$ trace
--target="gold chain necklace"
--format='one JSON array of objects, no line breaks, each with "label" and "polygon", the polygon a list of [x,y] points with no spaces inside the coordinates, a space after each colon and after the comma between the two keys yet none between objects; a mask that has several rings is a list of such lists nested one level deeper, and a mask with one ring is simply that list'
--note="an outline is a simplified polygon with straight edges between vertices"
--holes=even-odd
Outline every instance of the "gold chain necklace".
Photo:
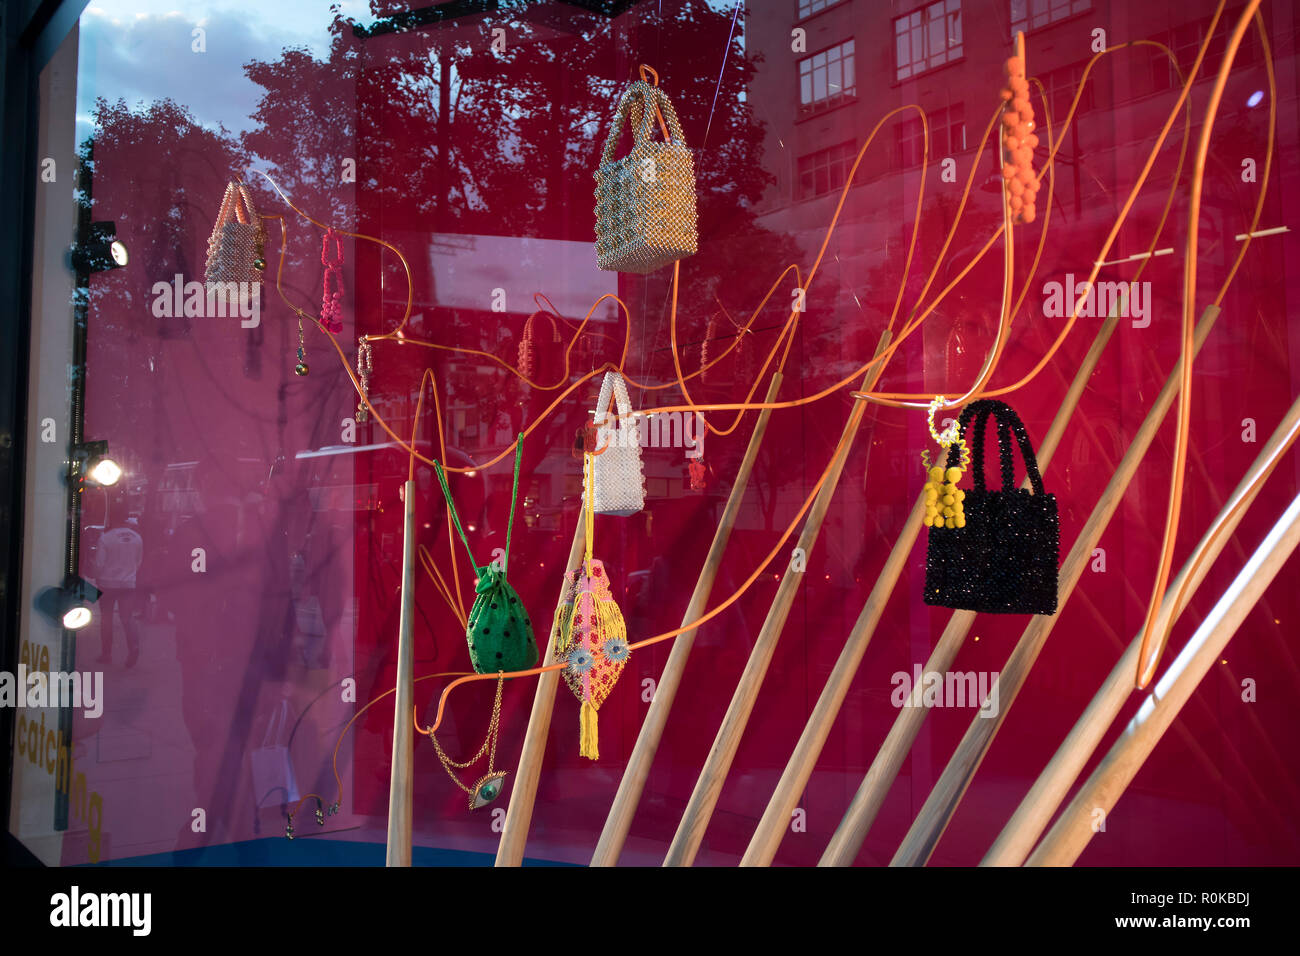
[{"label": "gold chain necklace", "polygon": [[[446,755],[433,732],[429,735],[439,760],[448,774],[458,787],[469,795],[468,805],[471,810],[487,805],[499,796],[503,788],[502,782],[507,772],[494,770],[495,753],[499,732],[499,722],[504,680],[504,674],[500,673],[493,710],[487,735],[478,752],[466,762],[454,762]],[[489,757],[487,773],[476,780],[472,787],[465,786],[454,773],[453,769],[466,769],[479,761],[485,754]]]}]

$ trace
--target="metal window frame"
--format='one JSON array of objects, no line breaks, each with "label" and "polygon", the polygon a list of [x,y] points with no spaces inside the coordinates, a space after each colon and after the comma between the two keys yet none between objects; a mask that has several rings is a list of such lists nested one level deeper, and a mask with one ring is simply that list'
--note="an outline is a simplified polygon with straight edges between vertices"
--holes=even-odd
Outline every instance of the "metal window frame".
[{"label": "metal window frame", "polygon": [[[25,455],[29,392],[28,368],[32,326],[32,276],[37,172],[38,95],[41,72],[78,20],[90,0],[13,0],[0,6],[0,138],[6,145],[0,160],[0,177],[6,184],[0,221],[0,516],[0,606],[0,669],[15,673],[18,665],[20,624],[23,612],[21,590],[23,525],[25,516]],[[0,807],[5,836],[4,859],[25,856],[9,833],[15,750],[16,709],[0,707],[0,736],[4,749]]]}]

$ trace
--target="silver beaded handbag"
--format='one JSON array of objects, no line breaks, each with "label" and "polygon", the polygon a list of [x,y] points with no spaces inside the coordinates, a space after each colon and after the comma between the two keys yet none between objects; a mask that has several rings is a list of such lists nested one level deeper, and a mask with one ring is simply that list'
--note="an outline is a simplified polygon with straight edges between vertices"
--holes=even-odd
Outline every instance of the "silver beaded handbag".
[{"label": "silver beaded handbag", "polygon": [[[604,377],[594,416],[596,431],[594,448],[591,454],[593,487],[593,512],[597,514],[628,516],[643,510],[645,495],[643,469],[637,425],[631,416],[632,409],[625,381],[619,372],[609,371]],[[616,415],[608,414],[612,399],[616,407]]]},{"label": "silver beaded handbag", "polygon": [[[696,253],[698,244],[694,160],[685,142],[680,122],[668,97],[658,87],[643,81],[633,82],[620,99],[596,175],[596,249],[599,269],[644,274]],[[626,157],[613,159],[625,121],[631,120],[634,147]],[[657,121],[667,141],[655,140],[655,128]]]},{"label": "silver beaded handbag", "polygon": [[265,265],[265,230],[254,206],[251,191],[245,183],[232,181],[227,186],[220,210],[209,239],[205,272],[205,283],[224,283],[231,282],[262,283]]}]

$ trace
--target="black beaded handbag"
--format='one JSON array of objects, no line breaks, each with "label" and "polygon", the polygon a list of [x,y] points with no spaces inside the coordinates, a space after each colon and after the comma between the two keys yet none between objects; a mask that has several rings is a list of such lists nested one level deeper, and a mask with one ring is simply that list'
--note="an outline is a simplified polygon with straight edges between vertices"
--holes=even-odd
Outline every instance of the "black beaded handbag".
[{"label": "black beaded handbag", "polygon": [[[974,486],[964,497],[964,528],[932,527],[929,531],[924,602],[929,605],[988,613],[1029,614],[1055,614],[1058,597],[1059,519],[1056,496],[1045,493],[1032,444],[1016,412],[1003,402],[982,399],[967,406],[959,417],[959,431],[964,434],[970,422],[974,422],[971,444]],[[993,491],[986,490],[983,463],[985,425],[990,415],[997,421],[1003,488]],[[1015,487],[1011,434],[1020,446],[1032,491]],[[960,465],[960,450],[955,442],[949,449],[947,468]]]}]

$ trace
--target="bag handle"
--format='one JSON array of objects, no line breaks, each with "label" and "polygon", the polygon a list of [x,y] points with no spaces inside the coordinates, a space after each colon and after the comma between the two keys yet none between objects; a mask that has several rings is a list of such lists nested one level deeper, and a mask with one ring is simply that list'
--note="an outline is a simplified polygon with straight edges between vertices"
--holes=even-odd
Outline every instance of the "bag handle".
[{"label": "bag handle", "polygon": [[[433,465],[446,500],[455,527],[463,543],[477,576],[483,569],[476,563],[453,501],[442,465],[435,459]],[[517,437],[510,514],[507,527],[507,538],[502,570],[504,575],[508,564],[511,543],[512,529],[516,506],[521,462],[523,433]]]},{"label": "bag handle", "polygon": [[[605,420],[612,399],[617,410],[617,417],[613,429],[620,432],[634,425],[630,421],[632,410],[630,398],[623,375],[615,371],[608,371],[603,379],[601,389],[593,417],[593,423],[599,427]],[[601,422],[595,421],[595,416],[601,416]]]},{"label": "bag handle", "polygon": [[[985,491],[983,459],[984,432],[987,418],[992,415],[998,422],[999,450],[1004,492],[1015,490],[1013,452],[1010,438],[1014,435],[1025,464],[1025,469],[1034,494],[1041,495],[1045,492],[1033,447],[1023,424],[1014,410],[1007,404],[996,400],[984,399],[972,403],[963,410],[959,420],[959,430],[964,433],[969,423],[974,419],[972,461],[976,491]],[[955,443],[949,450],[948,468],[960,463],[960,451]]]},{"label": "bag handle", "polygon": [[219,232],[223,226],[234,220],[241,224],[255,224],[261,229],[260,218],[257,214],[249,187],[242,182],[230,181],[226,188],[214,228],[214,232]]},{"label": "bag handle", "polygon": [[[261,223],[260,218],[257,214],[250,187],[242,182],[238,182],[237,187],[238,195],[243,204],[237,204],[235,211],[241,222],[256,224],[260,229]],[[239,216],[242,211],[243,216]]]},{"label": "bag handle", "polygon": [[624,123],[630,118],[633,132],[634,148],[649,141],[653,135],[653,122],[658,117],[665,140],[676,145],[685,146],[685,137],[679,120],[670,100],[662,90],[643,81],[636,81],[629,86],[620,99],[601,156],[601,164],[613,161]]},{"label": "bag handle", "polygon": [[584,452],[584,500],[583,504],[584,536],[584,561],[583,570],[587,576],[591,577],[591,562],[593,558],[594,520],[594,457],[591,452]]}]

